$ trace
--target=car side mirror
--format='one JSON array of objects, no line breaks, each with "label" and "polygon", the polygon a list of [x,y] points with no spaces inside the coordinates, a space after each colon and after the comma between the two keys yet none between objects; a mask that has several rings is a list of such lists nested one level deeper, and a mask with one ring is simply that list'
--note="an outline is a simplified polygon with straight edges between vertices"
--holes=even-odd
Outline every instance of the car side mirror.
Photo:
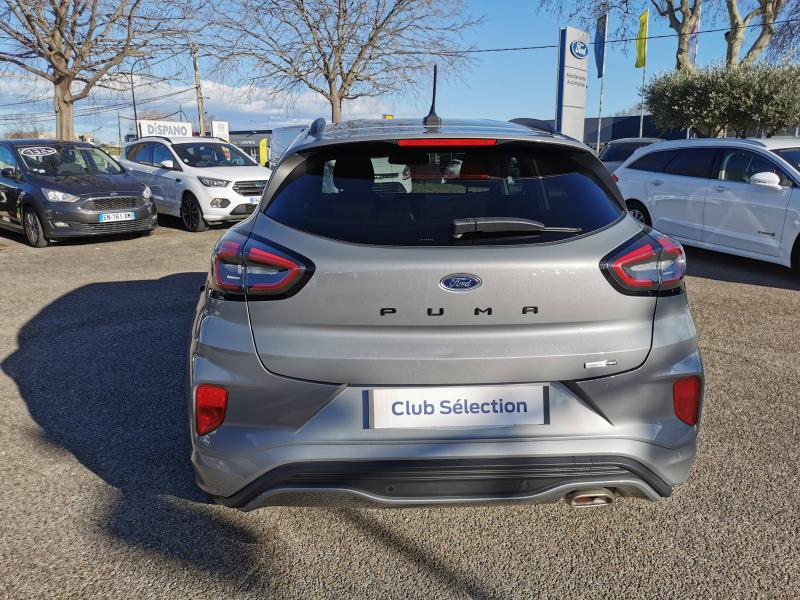
[{"label": "car side mirror", "polygon": [[175,169],[174,162],[171,160],[164,160],[159,163],[161,167],[166,169],[173,170]]},{"label": "car side mirror", "polygon": [[752,175],[749,181],[750,185],[755,185],[780,189],[780,178],[777,174],[770,172],[760,172]]},{"label": "car side mirror", "polygon": [[17,170],[14,168],[5,168],[0,171],[0,176],[7,179],[16,180],[19,178]]}]

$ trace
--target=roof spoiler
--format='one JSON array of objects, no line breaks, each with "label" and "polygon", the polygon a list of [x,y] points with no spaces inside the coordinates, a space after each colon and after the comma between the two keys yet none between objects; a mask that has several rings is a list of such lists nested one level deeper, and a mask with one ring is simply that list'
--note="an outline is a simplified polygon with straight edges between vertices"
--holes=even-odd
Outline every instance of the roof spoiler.
[{"label": "roof spoiler", "polygon": [[529,118],[516,118],[511,120],[508,122],[522,125],[528,127],[528,128],[537,130],[552,134],[557,133],[553,127],[545,121],[539,119]]}]

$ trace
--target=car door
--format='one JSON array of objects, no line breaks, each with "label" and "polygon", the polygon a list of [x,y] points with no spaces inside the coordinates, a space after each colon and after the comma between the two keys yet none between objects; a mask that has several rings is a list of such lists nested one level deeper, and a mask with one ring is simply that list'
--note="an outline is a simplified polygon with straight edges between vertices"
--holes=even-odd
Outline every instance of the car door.
[{"label": "car door", "polygon": [[663,232],[687,240],[701,240],[705,196],[717,149],[707,147],[680,148],[665,167],[663,173],[654,174],[647,182],[647,191],[652,211],[653,226]]},{"label": "car door", "polygon": [[5,225],[11,225],[17,227],[21,227],[20,217],[18,213],[18,205],[22,185],[20,181],[11,177],[4,176],[10,174],[6,169],[12,169],[19,174],[19,166],[15,155],[12,149],[8,146],[4,145],[0,145],[0,221]]},{"label": "car door", "polygon": [[129,172],[139,179],[143,183],[149,186],[152,186],[152,175],[153,171],[152,160],[153,150],[154,144],[150,142],[141,142],[127,148],[125,154],[127,161],[126,166]]},{"label": "car door", "polygon": [[[781,239],[788,204],[795,183],[778,164],[765,155],[746,149],[731,147],[724,149],[720,157],[715,180],[711,182],[707,193],[702,241],[744,251],[775,256],[779,254]],[[761,172],[775,172],[780,178],[780,187],[773,187],[749,183],[751,175]]]},{"label": "car door", "polygon": [[[158,211],[173,214],[178,214],[179,208],[179,201],[182,192],[181,181],[181,168],[177,160],[166,145],[159,143],[153,143],[153,154],[152,161],[153,165],[151,189]],[[174,168],[167,168],[161,165],[162,161],[172,161]]]}]

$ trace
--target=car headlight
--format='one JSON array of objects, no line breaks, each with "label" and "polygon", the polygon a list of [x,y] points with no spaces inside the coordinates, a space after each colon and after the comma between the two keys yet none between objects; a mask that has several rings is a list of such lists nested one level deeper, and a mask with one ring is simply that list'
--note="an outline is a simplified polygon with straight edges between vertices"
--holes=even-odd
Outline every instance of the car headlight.
[{"label": "car headlight", "polygon": [[223,187],[227,186],[230,182],[226,180],[219,179],[206,177],[198,177],[199,181],[204,185],[208,187]]},{"label": "car headlight", "polygon": [[49,201],[54,202],[66,202],[73,203],[79,200],[79,196],[60,191],[46,189],[42,189],[45,196]]},{"label": "car headlight", "polygon": [[152,194],[151,190],[149,186],[145,186],[143,192],[142,191],[142,196],[145,200],[149,200],[152,196]]}]

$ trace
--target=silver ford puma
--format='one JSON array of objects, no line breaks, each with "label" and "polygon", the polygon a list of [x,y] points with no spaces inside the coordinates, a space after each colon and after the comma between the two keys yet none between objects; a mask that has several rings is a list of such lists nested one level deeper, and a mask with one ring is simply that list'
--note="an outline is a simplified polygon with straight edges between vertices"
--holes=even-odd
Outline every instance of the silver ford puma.
[{"label": "silver ford puma", "polygon": [[222,504],[247,510],[267,505],[359,502],[384,505],[509,501],[550,502],[564,498],[575,507],[602,506],[621,496],[663,498],[687,478],[694,455],[705,379],[684,286],[685,258],[680,243],[631,219],[607,171],[585,146],[569,138],[517,124],[489,121],[447,121],[429,128],[420,120],[326,124],[320,119],[280,158],[254,215],[226,232],[214,247],[208,279],[198,305],[190,353],[190,414],[194,469],[198,485]]}]

